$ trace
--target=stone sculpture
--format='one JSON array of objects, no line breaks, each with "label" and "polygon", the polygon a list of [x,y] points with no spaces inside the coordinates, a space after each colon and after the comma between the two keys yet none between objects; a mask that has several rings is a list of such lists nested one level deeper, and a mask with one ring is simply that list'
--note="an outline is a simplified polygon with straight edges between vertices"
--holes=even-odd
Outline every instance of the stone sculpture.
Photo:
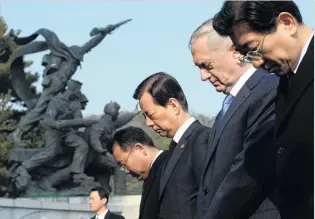
[{"label": "stone sculpture", "polygon": [[[47,107],[49,100],[55,95],[65,89],[67,83],[76,71],[78,67],[83,60],[84,55],[90,51],[100,43],[104,39],[106,35],[110,33],[120,26],[130,21],[130,19],[113,25],[109,25],[105,28],[93,28],[89,35],[94,37],[82,46],[72,46],[68,47],[60,41],[55,33],[47,29],[40,29],[30,36],[28,37],[20,38],[16,37],[15,42],[19,45],[26,45],[16,53],[11,65],[11,70],[12,84],[15,91],[24,102],[29,110],[20,122],[17,129],[7,138],[14,146],[26,147],[22,140],[23,134],[31,129],[41,118]],[[43,74],[43,78],[42,83],[43,91],[38,99],[29,89],[29,84],[25,79],[24,70],[21,65],[23,55],[30,54],[47,50],[47,49],[51,52],[43,57],[42,64],[45,68]],[[38,41],[32,42],[38,36],[44,37],[45,41],[43,42]]]},{"label": "stone sculpture", "polygon": [[[26,114],[21,120],[17,128],[9,135],[8,140],[13,144],[13,148],[9,151],[9,191],[12,196],[18,196],[22,194],[46,193],[67,194],[87,194],[90,187],[98,185],[107,186],[110,190],[109,181],[111,176],[115,175],[115,193],[124,193],[125,187],[125,174],[120,171],[113,158],[107,151],[107,144],[110,143],[115,130],[125,125],[137,115],[137,110],[131,113],[119,114],[120,107],[118,103],[112,102],[105,105],[104,114],[100,119],[92,120],[83,119],[82,112],[88,103],[88,99],[81,91],[82,83],[71,79],[77,68],[83,60],[83,56],[102,41],[105,36],[131,19],[103,28],[93,28],[89,35],[93,38],[81,47],[77,46],[68,47],[60,41],[55,33],[47,29],[40,29],[30,36],[22,38],[12,35],[16,44],[24,46],[13,56],[10,70],[12,85],[17,95],[22,99],[28,110]],[[21,65],[23,61],[23,55],[49,50],[50,54],[43,55],[42,64],[44,68],[42,84],[43,90],[40,96],[37,96],[28,89],[29,85],[25,78],[24,69]],[[43,144],[38,147],[30,148],[22,141],[24,134],[30,132],[40,124],[44,127]],[[34,41],[38,35],[44,37],[45,41]]]}]

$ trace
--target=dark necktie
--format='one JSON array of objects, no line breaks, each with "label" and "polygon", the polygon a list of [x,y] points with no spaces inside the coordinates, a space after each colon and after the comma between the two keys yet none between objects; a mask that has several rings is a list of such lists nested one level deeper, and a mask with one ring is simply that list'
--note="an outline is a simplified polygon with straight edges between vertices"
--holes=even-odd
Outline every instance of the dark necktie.
[{"label": "dark necktie", "polygon": [[224,117],[224,116],[232,102],[233,102],[234,98],[233,95],[229,94],[225,97],[225,98],[222,105],[222,108],[218,116],[219,118],[218,117],[218,122],[222,121]]},{"label": "dark necktie", "polygon": [[292,84],[294,77],[295,74],[292,71],[290,72],[286,75],[287,83],[287,85],[285,95],[286,104],[288,105],[289,103],[289,101],[291,93],[292,88]]},{"label": "dark necktie", "polygon": [[171,157],[177,144],[174,140],[172,140],[169,147],[169,151],[165,160],[164,167],[164,171],[162,172],[164,172]]}]

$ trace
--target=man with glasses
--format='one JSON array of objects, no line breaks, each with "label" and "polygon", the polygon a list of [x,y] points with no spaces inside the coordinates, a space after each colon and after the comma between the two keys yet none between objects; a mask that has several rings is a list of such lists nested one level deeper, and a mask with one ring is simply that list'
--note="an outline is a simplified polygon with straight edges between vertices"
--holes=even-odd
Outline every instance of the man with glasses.
[{"label": "man with glasses", "polygon": [[[273,136],[275,113],[274,104],[278,82],[277,77],[262,69],[256,69],[249,63],[245,63],[241,54],[236,51],[230,38],[219,36],[213,28],[211,18],[199,26],[193,33],[189,42],[194,63],[200,70],[200,76],[203,81],[208,81],[216,88],[217,92],[221,92],[226,95],[221,110],[217,116],[213,126],[213,130],[208,142],[208,151],[203,169],[197,203],[197,212],[196,219],[240,219],[247,218],[254,214],[252,218],[277,218],[278,214],[276,207],[268,200],[261,204],[266,197],[264,193],[265,187],[273,178],[269,167],[274,160],[270,155],[273,151],[273,146],[268,142]],[[255,211],[260,206],[259,210]]]},{"label": "man with glasses", "polygon": [[262,67],[274,73],[280,77],[280,81],[278,89],[276,107],[276,121],[275,142],[276,168],[272,169],[277,175],[275,189],[271,196],[280,210],[281,217],[285,219],[301,218],[306,219],[314,217],[314,143],[314,32],[304,24],[301,14],[296,4],[292,1],[226,1],[219,13],[215,16],[213,24],[215,30],[221,35],[231,37],[238,51],[245,55],[244,60],[249,61],[256,67]]},{"label": "man with glasses", "polygon": [[112,144],[110,144],[108,149],[110,153],[112,153],[121,170],[130,175],[137,178],[139,180],[144,180],[141,202],[140,204],[139,219],[157,219],[159,211],[159,188],[162,169],[162,165],[167,153],[157,149],[152,140],[142,129],[131,126],[118,131],[114,135]]}]

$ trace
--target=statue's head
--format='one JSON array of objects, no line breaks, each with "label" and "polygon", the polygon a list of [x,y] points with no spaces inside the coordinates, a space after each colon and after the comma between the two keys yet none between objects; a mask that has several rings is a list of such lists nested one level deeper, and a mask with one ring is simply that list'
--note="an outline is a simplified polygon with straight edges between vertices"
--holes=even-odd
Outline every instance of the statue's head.
[{"label": "statue's head", "polygon": [[81,62],[82,60],[83,62],[83,56],[81,47],[79,46],[73,45],[75,46],[70,46],[69,49],[69,51],[72,57],[77,60]]},{"label": "statue's head", "polygon": [[119,113],[120,105],[116,102],[111,101],[111,102],[105,105],[104,109],[104,113],[111,116],[114,122],[118,117]]},{"label": "statue's head", "polygon": [[46,67],[45,68],[45,73],[48,74],[52,73],[59,70],[62,60],[62,58],[61,57],[50,54],[45,54],[42,59],[42,66]]},{"label": "statue's head", "polygon": [[81,91],[82,83],[76,80],[71,79],[71,81],[70,79],[67,85],[67,91],[70,96],[71,99],[80,99],[81,93]]},{"label": "statue's head", "polygon": [[86,96],[87,95],[85,95],[82,93],[81,93],[79,98],[81,106],[81,109],[84,110],[85,110],[86,106],[89,101]]}]

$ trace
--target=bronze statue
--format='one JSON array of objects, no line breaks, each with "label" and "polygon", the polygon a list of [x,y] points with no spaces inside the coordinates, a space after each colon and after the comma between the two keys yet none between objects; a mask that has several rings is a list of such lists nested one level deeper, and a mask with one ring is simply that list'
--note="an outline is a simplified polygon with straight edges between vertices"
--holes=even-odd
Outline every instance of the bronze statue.
[{"label": "bronze statue", "polygon": [[[76,71],[78,67],[83,60],[84,55],[101,42],[107,34],[111,34],[115,29],[131,20],[131,19],[113,25],[109,25],[105,28],[93,28],[90,34],[93,38],[82,46],[72,46],[68,47],[60,41],[55,33],[47,29],[40,29],[30,36],[28,37],[20,38],[16,37],[15,42],[19,45],[26,45],[16,53],[11,65],[11,69],[12,85],[15,91],[24,102],[29,110],[25,116],[21,120],[16,130],[9,135],[8,139],[14,146],[25,147],[25,145],[22,141],[23,134],[31,129],[41,119],[41,115],[44,113],[51,98],[58,93],[63,91],[65,88],[67,83]],[[25,55],[47,50],[50,50],[50,54],[46,54],[43,58],[42,65],[45,67],[42,80],[43,91],[39,98],[39,100],[29,89],[29,83],[25,80],[24,69],[21,68],[22,57]],[[40,35],[46,40],[43,42],[39,41],[31,42]]]},{"label": "bronze statue", "polygon": [[[120,170],[113,158],[107,151],[107,145],[112,139],[114,132],[119,128],[125,125],[135,117],[139,112],[135,112],[120,114],[120,105],[114,101],[105,105],[103,115],[98,120],[83,119],[82,112],[88,103],[88,99],[81,91],[82,83],[71,79],[77,68],[83,60],[84,55],[101,42],[105,36],[130,20],[122,22],[102,28],[93,28],[89,35],[93,38],[81,47],[77,46],[68,47],[59,40],[55,33],[47,29],[40,29],[30,36],[22,38],[17,36],[12,32],[11,36],[17,45],[23,45],[13,56],[10,69],[12,84],[15,92],[24,103],[28,110],[26,114],[20,121],[18,127],[8,138],[14,147],[9,152],[9,159],[10,168],[9,173],[10,193],[17,196],[21,193],[33,194],[35,189],[38,193],[47,192],[66,194],[86,194],[91,187],[101,185],[109,188],[110,177],[114,174],[115,192],[122,194],[125,188],[125,174]],[[44,68],[42,84],[43,90],[40,96],[36,95],[29,89],[29,85],[25,78],[24,68],[22,68],[23,56],[49,49],[49,53],[43,56],[42,61]],[[34,132],[41,120],[44,131],[43,137],[44,141],[42,147],[28,148],[22,140],[23,134]],[[39,35],[43,37],[46,41],[34,41]]]}]

